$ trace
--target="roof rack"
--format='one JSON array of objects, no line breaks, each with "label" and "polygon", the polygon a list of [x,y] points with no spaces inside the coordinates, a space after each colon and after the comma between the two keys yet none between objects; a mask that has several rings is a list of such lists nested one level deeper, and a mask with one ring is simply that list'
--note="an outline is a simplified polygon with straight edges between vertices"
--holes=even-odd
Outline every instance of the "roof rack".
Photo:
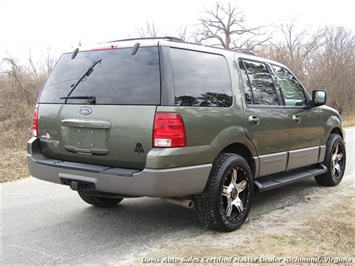
[{"label": "roof rack", "polygon": [[179,38],[170,36],[167,36],[163,37],[143,37],[135,38],[123,39],[111,41],[109,41],[106,43],[117,42],[129,41],[142,40],[168,40],[181,42],[185,42],[185,41]]},{"label": "roof rack", "polygon": [[241,50],[232,50],[239,53],[244,53],[245,54],[257,56],[257,54],[253,52]]},{"label": "roof rack", "polygon": [[243,50],[231,49],[227,49],[227,48],[211,46],[188,42],[176,37],[172,36],[167,36],[163,37],[146,37],[132,38],[116,40],[105,42],[106,43],[120,42],[129,41],[149,40],[167,40],[171,41],[187,43],[197,45],[210,47],[218,49],[227,50],[234,52],[242,53],[250,55],[257,56],[257,54],[253,52]]}]

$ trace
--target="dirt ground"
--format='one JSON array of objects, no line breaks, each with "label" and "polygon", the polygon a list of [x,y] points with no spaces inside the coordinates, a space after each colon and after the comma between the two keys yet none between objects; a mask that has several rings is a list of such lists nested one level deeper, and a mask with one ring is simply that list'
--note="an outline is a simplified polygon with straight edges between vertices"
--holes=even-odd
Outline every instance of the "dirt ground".
[{"label": "dirt ground", "polygon": [[27,165],[26,156],[27,151],[23,148],[2,148],[0,158],[0,183],[16,181],[25,178],[29,176]]},{"label": "dirt ground", "polygon": [[220,233],[207,231],[196,237],[190,238],[171,240],[164,242],[145,253],[125,261],[124,265],[235,265],[355,265],[355,221],[354,217],[355,209],[355,195],[354,191],[355,185],[354,176],[345,178],[344,185],[325,189],[318,189],[313,193],[309,195],[302,201],[296,203],[292,206],[272,210],[256,218],[249,219],[239,230],[231,233]]}]

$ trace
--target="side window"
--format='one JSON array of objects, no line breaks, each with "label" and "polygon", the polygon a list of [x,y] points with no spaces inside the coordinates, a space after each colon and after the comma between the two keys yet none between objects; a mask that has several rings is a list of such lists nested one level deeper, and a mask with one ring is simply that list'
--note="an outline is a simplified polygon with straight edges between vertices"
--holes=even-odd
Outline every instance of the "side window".
[{"label": "side window", "polygon": [[219,55],[172,48],[170,51],[172,56],[175,88],[175,105],[180,106],[196,106],[219,107],[230,107],[232,104],[232,89],[228,66],[225,58]]},{"label": "side window", "polygon": [[[273,80],[269,71],[267,67],[264,63],[244,60],[242,60],[243,68],[240,70],[244,71],[244,79],[248,78],[248,81],[243,82],[246,89],[246,102],[250,104],[261,105],[279,105],[279,101],[278,96]],[[250,100],[251,96],[251,93],[253,101]]]},{"label": "side window", "polygon": [[282,93],[285,103],[286,106],[306,106],[306,100],[303,87],[301,85],[293,75],[287,69],[277,66],[272,66],[272,67],[275,72],[276,78],[282,92]]},{"label": "side window", "polygon": [[239,66],[241,70],[243,83],[243,87],[245,88],[245,95],[246,103],[249,104],[254,104],[253,97],[252,89],[251,86],[247,73],[245,69],[244,64],[240,59],[239,62]]}]

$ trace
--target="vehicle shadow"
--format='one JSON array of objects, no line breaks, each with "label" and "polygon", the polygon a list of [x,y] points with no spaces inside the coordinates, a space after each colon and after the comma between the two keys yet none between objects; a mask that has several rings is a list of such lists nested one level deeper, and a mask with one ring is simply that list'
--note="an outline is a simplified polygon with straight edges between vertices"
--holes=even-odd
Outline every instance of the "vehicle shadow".
[{"label": "vehicle shadow", "polygon": [[306,202],[310,201],[310,195],[317,191],[326,190],[330,188],[320,186],[316,182],[314,178],[308,178],[288,185],[263,192],[256,192],[254,195],[253,204],[251,212],[249,215],[249,219],[253,219],[257,218],[263,214],[273,210],[280,209],[292,206],[302,202]]},{"label": "vehicle shadow", "polygon": [[[111,208],[99,208],[84,204],[78,213],[78,219],[85,222],[82,226],[90,227],[90,230],[97,229],[102,234],[103,227],[109,234],[120,234],[122,229],[134,232],[134,234],[140,235],[144,234],[151,235],[165,235],[167,230],[171,234],[178,234],[182,237],[192,234],[198,234],[206,231],[206,228],[200,223],[194,210],[172,205],[158,199],[143,197],[141,198],[129,198],[125,199],[115,207]],[[269,211],[294,205],[300,202],[307,201],[307,196],[317,190],[325,188],[319,186],[312,177],[310,178],[287,186],[260,193],[255,192],[250,218],[255,218]]]}]

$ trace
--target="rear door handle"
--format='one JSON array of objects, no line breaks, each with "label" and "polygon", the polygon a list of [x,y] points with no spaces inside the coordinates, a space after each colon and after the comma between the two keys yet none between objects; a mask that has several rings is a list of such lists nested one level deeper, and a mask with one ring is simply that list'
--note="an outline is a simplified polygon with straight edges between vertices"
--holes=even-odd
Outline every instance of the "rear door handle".
[{"label": "rear door handle", "polygon": [[297,115],[293,115],[292,118],[295,123],[300,123],[301,121],[301,117]]},{"label": "rear door handle", "polygon": [[248,120],[250,125],[258,125],[260,124],[260,120],[258,116],[252,115],[253,116],[249,116]]}]

